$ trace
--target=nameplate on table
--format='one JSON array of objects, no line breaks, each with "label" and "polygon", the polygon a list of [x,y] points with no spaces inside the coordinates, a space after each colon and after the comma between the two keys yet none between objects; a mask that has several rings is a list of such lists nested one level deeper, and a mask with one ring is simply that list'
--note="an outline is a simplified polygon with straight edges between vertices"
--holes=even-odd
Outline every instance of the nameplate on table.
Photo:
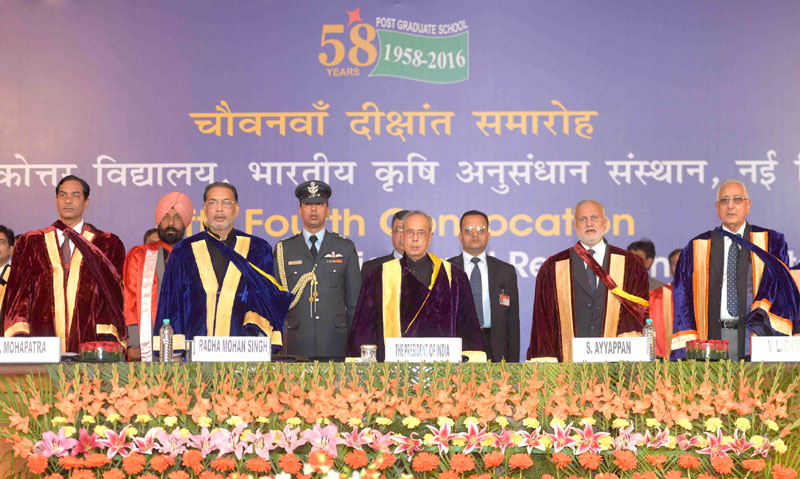
[{"label": "nameplate on table", "polygon": [[445,361],[461,363],[462,342],[461,338],[447,338],[439,337],[417,338],[404,338],[386,338],[385,343],[385,362],[428,362]]},{"label": "nameplate on table", "polygon": [[800,336],[751,336],[751,362],[800,362]]},{"label": "nameplate on table", "polygon": [[192,343],[192,362],[267,362],[271,360],[271,342],[269,337],[213,337],[195,336]]},{"label": "nameplate on table", "polygon": [[7,338],[0,338],[0,363],[7,364],[33,364],[56,363],[60,363],[61,347],[61,339],[58,337],[11,337]]},{"label": "nameplate on table", "polygon": [[650,360],[647,353],[647,340],[643,337],[627,337],[619,338],[573,338],[572,347],[573,362],[612,362],[629,361],[633,362]]}]

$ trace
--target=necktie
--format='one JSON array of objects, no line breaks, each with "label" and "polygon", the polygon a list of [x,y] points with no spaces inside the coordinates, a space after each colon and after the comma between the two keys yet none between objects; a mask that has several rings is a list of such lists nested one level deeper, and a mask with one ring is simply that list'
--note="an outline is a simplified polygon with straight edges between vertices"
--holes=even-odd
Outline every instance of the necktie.
[{"label": "necktie", "polygon": [[316,245],[316,243],[318,239],[316,235],[311,235],[309,239],[311,243],[311,247],[310,251],[313,258],[316,259],[316,258],[318,251]]},{"label": "necktie", "polygon": [[731,242],[727,257],[727,273],[726,277],[727,299],[727,310],[732,317],[739,317],[739,312],[738,287],[738,283],[737,279],[738,275],[738,265],[739,247],[735,242]]},{"label": "necktie", "polygon": [[481,261],[480,258],[475,257],[470,260],[474,264],[470,277],[470,285],[478,319],[482,327],[484,326],[484,321],[482,297],[482,279],[481,272],[478,265]]},{"label": "necktie", "polygon": [[[597,277],[589,266],[587,261],[586,270],[587,277],[588,279],[590,292],[593,297],[596,295],[597,289]],[[588,249],[589,254],[593,256],[595,252],[593,249]]]},{"label": "necktie", "polygon": [[64,238],[61,245],[60,249],[60,253],[62,264],[64,268],[68,267],[70,262],[71,254],[69,240],[64,234]]}]

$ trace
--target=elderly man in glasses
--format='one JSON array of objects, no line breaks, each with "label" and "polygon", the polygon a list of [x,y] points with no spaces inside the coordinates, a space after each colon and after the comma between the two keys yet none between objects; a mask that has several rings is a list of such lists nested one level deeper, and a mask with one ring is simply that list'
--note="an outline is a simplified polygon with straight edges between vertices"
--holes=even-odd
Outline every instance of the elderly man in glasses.
[{"label": "elderly man in glasses", "polygon": [[729,340],[729,358],[735,361],[749,356],[750,332],[760,335],[791,334],[797,332],[800,304],[797,289],[784,265],[788,262],[787,247],[783,234],[747,223],[751,202],[745,183],[730,179],[722,182],[718,189],[715,203],[721,226],[695,237],[684,249],[677,264],[673,288],[674,320],[672,347],[672,358],[684,358],[686,342],[693,340],[720,339]]},{"label": "elderly man in glasses", "polygon": [[361,344],[377,345],[379,361],[385,359],[384,338],[389,337],[462,337],[462,349],[466,351],[484,351],[483,335],[477,317],[469,280],[464,271],[428,252],[433,235],[433,222],[430,216],[420,211],[411,211],[403,217],[404,253],[402,258],[389,261],[374,270],[367,276],[362,284],[354,319],[348,338],[347,356],[359,356]]},{"label": "elderly man in glasses", "polygon": [[190,340],[195,336],[271,336],[274,349],[282,344],[283,324],[292,296],[270,275],[273,269],[272,247],[264,240],[235,229],[232,224],[239,213],[238,192],[230,183],[216,182],[205,187],[203,198],[206,223],[203,231],[183,240],[173,247],[164,274],[163,284],[159,293],[156,320],[152,331],[157,335],[164,320],[169,319],[175,331],[176,343],[180,344],[182,338]]},{"label": "elderly man in glasses", "polygon": [[550,257],[542,264],[537,274],[530,345],[527,354],[528,359],[554,357],[564,362],[572,361],[572,338],[577,337],[612,337],[640,335],[648,312],[648,276],[643,261],[633,253],[609,244],[604,237],[608,222],[603,206],[595,200],[582,200],[576,206],[574,212],[574,226],[578,240],[573,246]]},{"label": "elderly man in glasses", "polygon": [[519,302],[516,271],[513,266],[487,254],[486,250],[490,237],[488,226],[488,216],[481,211],[474,210],[463,213],[460,222],[461,231],[459,237],[463,247],[462,253],[448,260],[466,272],[469,279],[477,314],[484,336],[485,350],[489,359],[496,362],[503,360],[510,362],[518,362],[520,347],[519,324]]}]

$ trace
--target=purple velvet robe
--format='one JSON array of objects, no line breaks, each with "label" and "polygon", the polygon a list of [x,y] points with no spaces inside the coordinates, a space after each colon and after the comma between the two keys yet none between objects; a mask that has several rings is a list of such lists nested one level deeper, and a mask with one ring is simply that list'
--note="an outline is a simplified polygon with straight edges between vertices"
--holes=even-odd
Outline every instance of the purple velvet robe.
[{"label": "purple velvet robe", "polygon": [[[407,257],[405,256],[399,260],[402,271],[400,305],[401,328],[404,337],[462,337],[462,350],[484,350],[483,334],[478,321],[468,278],[462,269],[451,267],[452,281],[448,280],[445,268],[440,270],[432,289],[418,280],[409,269]],[[360,356],[360,347],[364,344],[375,344],[378,348],[378,358],[381,362],[384,358],[383,305],[382,295],[383,281],[383,268],[377,267],[363,281],[352,325],[349,332],[347,352],[348,356]],[[419,310],[416,320],[408,327]],[[430,297],[425,301],[430,291]]]}]

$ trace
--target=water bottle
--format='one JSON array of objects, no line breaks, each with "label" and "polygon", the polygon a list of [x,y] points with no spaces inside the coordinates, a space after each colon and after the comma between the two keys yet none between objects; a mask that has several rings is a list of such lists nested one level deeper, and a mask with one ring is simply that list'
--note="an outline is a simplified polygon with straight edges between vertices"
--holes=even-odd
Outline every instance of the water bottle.
[{"label": "water bottle", "polygon": [[646,323],[643,329],[642,334],[646,338],[647,342],[647,350],[649,361],[651,362],[655,361],[656,357],[655,338],[656,333],[653,324],[652,319],[646,318]]},{"label": "water bottle", "polygon": [[160,362],[171,362],[173,354],[173,338],[174,332],[169,319],[164,319],[160,332],[161,351],[160,354]]}]

